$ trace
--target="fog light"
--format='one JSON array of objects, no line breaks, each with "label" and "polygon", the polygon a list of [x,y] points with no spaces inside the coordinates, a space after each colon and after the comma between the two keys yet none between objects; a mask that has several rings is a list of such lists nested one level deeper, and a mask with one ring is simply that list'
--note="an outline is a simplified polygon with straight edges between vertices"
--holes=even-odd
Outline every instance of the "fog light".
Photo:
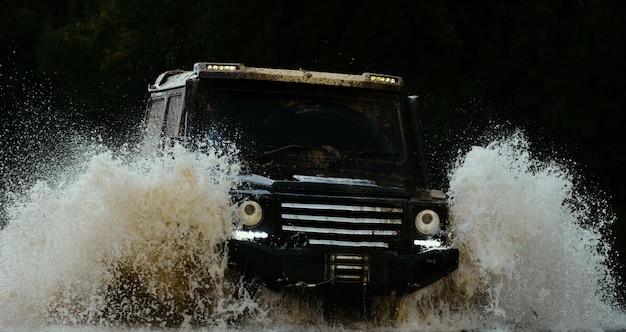
[{"label": "fog light", "polygon": [[437,213],[431,210],[426,209],[418,213],[415,219],[415,224],[416,230],[420,233],[424,235],[432,235],[437,233],[440,229],[440,219]]},{"label": "fog light", "polygon": [[261,221],[263,217],[263,212],[262,208],[258,202],[249,200],[241,203],[238,210],[239,216],[242,220],[245,225],[249,227],[254,227],[258,225]]}]

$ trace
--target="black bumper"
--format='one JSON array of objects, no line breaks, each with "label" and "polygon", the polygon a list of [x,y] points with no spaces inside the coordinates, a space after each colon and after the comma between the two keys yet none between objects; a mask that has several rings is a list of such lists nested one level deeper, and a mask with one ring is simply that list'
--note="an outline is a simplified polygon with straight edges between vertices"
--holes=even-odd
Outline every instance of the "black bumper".
[{"label": "black bumper", "polygon": [[[412,292],[424,287],[442,278],[458,268],[459,250],[452,248],[424,250],[420,252],[416,249],[414,253],[404,254],[398,254],[387,251],[369,252],[367,261],[368,275],[366,283],[352,282],[341,282],[328,277],[329,259],[329,253],[335,253],[331,248],[310,248],[292,249],[268,247],[251,241],[244,241],[232,240],[229,244],[229,262],[236,267],[261,276],[269,287],[278,290],[289,288],[307,288],[318,289],[328,287],[346,288],[363,287],[367,293],[379,295],[386,295],[392,292],[399,294]],[[345,253],[346,249],[342,249],[336,253]]]}]

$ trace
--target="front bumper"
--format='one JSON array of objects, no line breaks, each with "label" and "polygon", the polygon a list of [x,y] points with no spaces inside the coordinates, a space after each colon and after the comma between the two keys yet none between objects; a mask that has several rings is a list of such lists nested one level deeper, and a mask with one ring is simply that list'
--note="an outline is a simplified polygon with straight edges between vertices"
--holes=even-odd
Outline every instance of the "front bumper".
[{"label": "front bumper", "polygon": [[[352,254],[346,253],[345,249],[335,252],[330,248],[300,248],[296,249],[268,247],[251,241],[231,240],[229,244],[229,262],[237,268],[241,268],[261,276],[269,287],[278,290],[289,288],[311,288],[316,289],[328,287],[363,287],[366,292],[375,295],[399,294],[412,292],[429,285],[447,275],[458,268],[459,250],[452,248],[441,248],[418,251],[406,254],[399,254],[387,251]],[[341,267],[342,262],[336,262],[343,257],[358,262],[344,264],[349,268],[357,272],[342,277],[334,270]]]}]

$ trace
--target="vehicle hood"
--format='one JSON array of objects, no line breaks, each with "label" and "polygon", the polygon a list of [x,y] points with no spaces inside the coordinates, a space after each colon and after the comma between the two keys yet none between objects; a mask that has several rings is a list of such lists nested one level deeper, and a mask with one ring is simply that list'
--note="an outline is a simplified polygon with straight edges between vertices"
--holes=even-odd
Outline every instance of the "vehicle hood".
[{"label": "vehicle hood", "polygon": [[407,197],[411,194],[406,188],[398,187],[380,186],[373,181],[366,179],[344,178],[317,176],[294,175],[289,179],[274,179],[264,176],[256,174],[244,174],[239,177],[243,185],[261,189],[265,189],[272,192],[297,193],[310,194],[346,195],[355,196],[399,197]]}]

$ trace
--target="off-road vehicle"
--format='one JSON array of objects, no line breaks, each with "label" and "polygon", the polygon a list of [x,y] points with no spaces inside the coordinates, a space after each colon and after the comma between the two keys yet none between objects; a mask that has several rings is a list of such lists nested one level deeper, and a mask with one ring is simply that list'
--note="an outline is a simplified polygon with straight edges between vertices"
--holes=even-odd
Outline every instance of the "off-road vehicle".
[{"label": "off-road vehicle", "polygon": [[292,288],[344,293],[350,291],[373,295],[402,294],[420,289],[451,273],[458,267],[458,250],[448,247],[445,229],[448,223],[448,210],[443,192],[430,188],[416,97],[408,95],[402,77],[368,73],[356,75],[310,71],[245,67],[239,63],[195,63],[192,71],[174,70],[163,73],[150,85],[145,122],[146,128],[157,129],[158,134],[188,142],[228,142],[236,145],[245,171],[240,186],[231,191],[238,208],[241,227],[227,245],[230,265],[261,277],[268,287],[277,290]]}]

